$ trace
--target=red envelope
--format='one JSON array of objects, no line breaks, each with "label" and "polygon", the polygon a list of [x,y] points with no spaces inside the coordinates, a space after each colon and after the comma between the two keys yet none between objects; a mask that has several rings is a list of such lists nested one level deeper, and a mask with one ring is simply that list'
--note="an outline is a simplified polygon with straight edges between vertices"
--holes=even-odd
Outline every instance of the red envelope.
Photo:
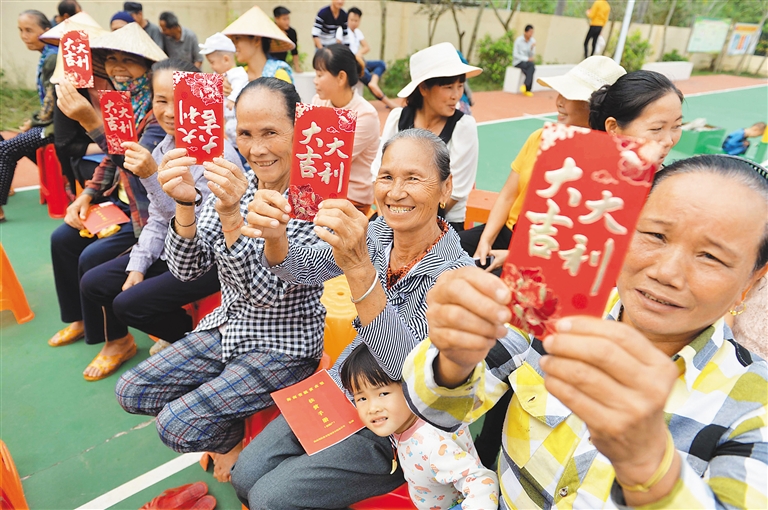
[{"label": "red envelope", "polygon": [[641,210],[649,191],[656,168],[656,144],[563,124],[547,123],[542,134],[540,148],[523,207],[509,248],[510,252],[501,277],[512,291],[513,298],[510,307],[513,313],[511,324],[539,338],[554,331],[554,324],[559,317],[579,314],[601,317],[611,290],[614,286]]},{"label": "red envelope", "polygon": [[113,203],[109,202],[92,205],[88,210],[87,216],[83,223],[85,227],[91,234],[96,235],[104,229],[111,226],[126,223],[130,221],[127,215]]},{"label": "red envelope", "polygon": [[134,114],[130,98],[130,93],[127,91],[108,91],[99,91],[100,104],[104,126],[105,135],[108,147],[108,153],[114,155],[120,155],[125,154],[125,149],[120,145],[124,142],[129,141],[137,142],[137,137],[135,127],[135,123]]},{"label": "red envelope", "polygon": [[60,40],[60,49],[62,56],[65,78],[77,88],[93,88],[94,84],[91,53],[88,34],[83,31],[71,31],[64,34]]},{"label": "red envelope", "polygon": [[289,193],[288,197],[292,208],[291,217],[311,221],[317,213],[319,203],[328,198],[346,198],[347,194],[356,123],[356,111],[298,103],[296,109],[293,154]]},{"label": "red envelope", "polygon": [[175,143],[177,148],[186,148],[190,156],[197,158],[198,164],[222,156],[224,149],[224,109],[223,76],[210,73],[192,73],[175,71],[173,75],[174,85],[175,119]]}]

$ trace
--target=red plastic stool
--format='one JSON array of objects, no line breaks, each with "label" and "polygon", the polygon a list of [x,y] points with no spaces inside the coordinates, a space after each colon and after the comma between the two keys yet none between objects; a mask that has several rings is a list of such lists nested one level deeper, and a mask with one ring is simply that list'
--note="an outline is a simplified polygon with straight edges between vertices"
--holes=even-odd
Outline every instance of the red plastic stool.
[{"label": "red plastic stool", "polygon": [[391,492],[383,495],[373,497],[352,505],[350,508],[354,510],[417,510],[417,508],[412,502],[409,494],[407,482]]},{"label": "red plastic stool", "polygon": [[43,204],[47,203],[50,218],[64,218],[69,201],[65,189],[64,176],[63,178],[61,167],[56,155],[55,149],[53,144],[49,144],[37,150],[36,157],[39,171],[40,189],[40,203]]},{"label": "red plastic stool", "polygon": [[221,303],[221,292],[217,292],[217,293],[210,295],[199,300],[188,304],[183,307],[192,318],[193,324],[193,328],[197,327],[198,323],[207,315],[217,308]]}]

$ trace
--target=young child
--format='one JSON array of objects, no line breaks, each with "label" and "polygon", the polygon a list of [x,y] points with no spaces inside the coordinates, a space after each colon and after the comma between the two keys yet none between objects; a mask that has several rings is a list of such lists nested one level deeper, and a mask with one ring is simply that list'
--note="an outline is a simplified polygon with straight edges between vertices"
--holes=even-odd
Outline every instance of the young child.
[{"label": "young child", "polygon": [[359,416],[368,429],[382,437],[392,435],[397,448],[397,456],[408,484],[410,496],[417,508],[426,510],[471,509],[496,509],[498,505],[498,479],[493,472],[482,465],[477,457],[472,439],[467,427],[463,426],[453,433],[442,431],[418,418],[407,406],[400,381],[393,381],[379,365],[365,344],[361,344],[349,356],[342,367],[341,380],[346,390],[352,394]]},{"label": "young child", "polygon": [[731,155],[741,155],[745,154],[749,146],[748,138],[761,137],[766,129],[766,123],[762,122],[758,122],[748,128],[740,129],[728,135],[723,143],[722,148],[725,153]]},{"label": "young child", "polygon": [[225,135],[230,142],[236,146],[236,122],[234,106],[234,102],[240,92],[248,83],[248,76],[244,68],[236,66],[235,55],[235,46],[231,39],[222,33],[217,33],[207,38],[203,44],[199,44],[201,54],[205,56],[214,72],[225,76],[232,88],[232,92],[228,97],[224,108],[225,126]]}]

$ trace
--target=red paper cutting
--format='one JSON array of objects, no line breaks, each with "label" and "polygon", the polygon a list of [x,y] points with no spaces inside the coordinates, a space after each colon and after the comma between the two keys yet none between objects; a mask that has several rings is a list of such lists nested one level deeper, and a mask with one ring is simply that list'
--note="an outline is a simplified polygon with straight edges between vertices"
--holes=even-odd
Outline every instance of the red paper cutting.
[{"label": "red paper cutting", "polygon": [[92,64],[92,58],[88,34],[83,31],[71,31],[64,34],[60,40],[60,50],[62,53],[62,58],[65,78],[77,88],[93,88],[94,82]]},{"label": "red paper cutting", "polygon": [[270,394],[289,425],[308,455],[312,455],[342,441],[364,427],[355,408],[325,370],[321,370],[303,381]]},{"label": "red paper cutting", "polygon": [[641,210],[649,191],[656,168],[653,143],[562,124],[547,123],[543,130],[539,152],[502,274],[502,279],[512,290],[512,324],[538,338],[554,332],[554,324],[558,318],[571,315],[602,316],[606,302],[619,272]]},{"label": "red paper cutting", "polygon": [[192,73],[175,71],[173,75],[174,87],[175,119],[175,143],[177,148],[186,148],[190,156],[197,158],[198,164],[222,156],[224,151],[224,109],[223,76],[211,73]]},{"label": "red paper cutting", "polygon": [[135,127],[135,122],[133,109],[130,98],[130,93],[126,91],[99,91],[100,104],[104,126],[105,135],[108,147],[108,153],[114,155],[121,155],[125,154],[125,150],[120,144],[128,141],[137,142],[137,137]]},{"label": "red paper cutting", "polygon": [[325,199],[338,198],[346,198],[347,194],[356,123],[356,112],[349,110],[298,103],[296,110],[294,136],[293,157],[288,198],[292,208],[291,217],[311,221],[317,213],[319,203]]}]

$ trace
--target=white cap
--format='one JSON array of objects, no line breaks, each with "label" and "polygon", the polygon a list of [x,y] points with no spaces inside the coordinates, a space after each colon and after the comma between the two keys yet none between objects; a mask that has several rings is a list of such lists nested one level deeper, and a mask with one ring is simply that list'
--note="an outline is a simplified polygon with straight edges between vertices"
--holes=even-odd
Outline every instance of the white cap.
[{"label": "white cap", "polygon": [[404,98],[409,96],[422,82],[432,78],[457,76],[464,75],[468,78],[476,76],[482,72],[481,68],[468,65],[462,62],[455,47],[450,42],[444,42],[426,48],[412,55],[409,62],[411,81],[398,93],[398,97]]},{"label": "white cap", "polygon": [[207,55],[216,51],[236,52],[235,46],[231,39],[219,31],[206,39],[204,43],[199,44],[201,55]]},{"label": "white cap", "polygon": [[537,79],[538,84],[553,89],[562,95],[566,100],[583,101],[589,102],[592,94],[605,85],[611,85],[620,77],[626,74],[626,70],[613,60],[605,56],[591,56],[578,64],[564,75]]}]

